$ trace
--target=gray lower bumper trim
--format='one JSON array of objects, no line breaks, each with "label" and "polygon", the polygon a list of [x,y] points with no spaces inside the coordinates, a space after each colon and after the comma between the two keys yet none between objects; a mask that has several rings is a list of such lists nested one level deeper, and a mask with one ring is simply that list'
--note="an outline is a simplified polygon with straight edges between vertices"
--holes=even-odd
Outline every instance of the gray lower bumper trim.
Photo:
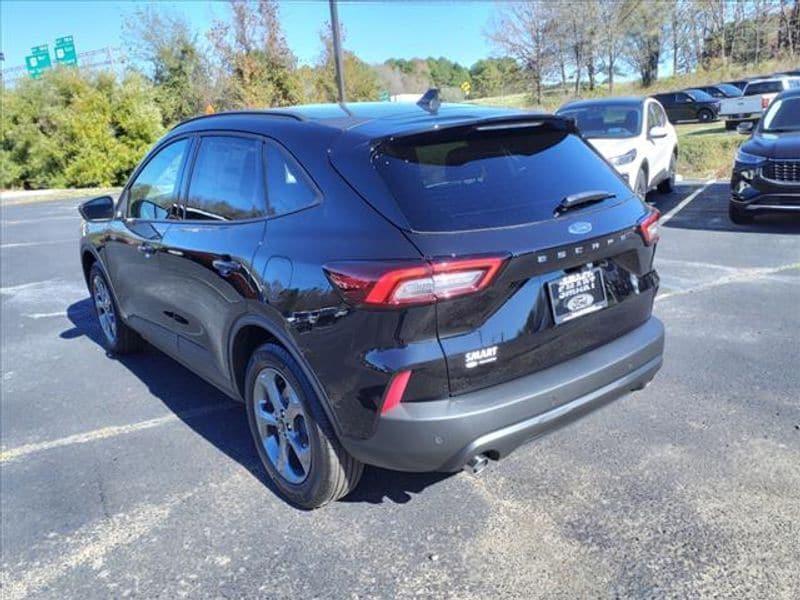
[{"label": "gray lower bumper trim", "polygon": [[363,462],[391,469],[410,471],[457,471],[475,454],[488,453],[494,458],[503,457],[522,444],[561,426],[629,392],[642,388],[653,378],[661,365],[664,342],[663,325],[654,317],[648,322],[615,340],[573,359],[534,374],[483,390],[443,400],[403,404],[380,419],[374,436],[367,440],[342,439],[342,443],[349,452]]}]

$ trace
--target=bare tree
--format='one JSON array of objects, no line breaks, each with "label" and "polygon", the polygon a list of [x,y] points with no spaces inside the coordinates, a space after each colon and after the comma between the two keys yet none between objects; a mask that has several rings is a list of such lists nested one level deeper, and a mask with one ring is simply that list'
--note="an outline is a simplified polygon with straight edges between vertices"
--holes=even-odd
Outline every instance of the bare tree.
[{"label": "bare tree", "polygon": [[288,105],[300,101],[301,87],[296,74],[296,59],[288,47],[279,22],[278,5],[275,0],[260,0],[254,3],[243,0],[230,0],[231,16],[230,21],[216,21],[207,35],[218,56],[222,68],[228,75],[227,103],[236,107]]},{"label": "bare tree", "polygon": [[503,6],[488,35],[495,45],[517,60],[532,80],[537,103],[541,103],[542,83],[552,70],[553,56],[548,47],[548,35],[547,2],[543,0],[533,0],[529,2],[508,4]]},{"label": "bare tree", "polygon": [[607,80],[609,87],[609,92],[613,93],[614,85],[614,77],[618,61],[625,45],[625,30],[633,14],[642,0],[600,0],[597,12],[599,41],[604,67],[607,73]]}]

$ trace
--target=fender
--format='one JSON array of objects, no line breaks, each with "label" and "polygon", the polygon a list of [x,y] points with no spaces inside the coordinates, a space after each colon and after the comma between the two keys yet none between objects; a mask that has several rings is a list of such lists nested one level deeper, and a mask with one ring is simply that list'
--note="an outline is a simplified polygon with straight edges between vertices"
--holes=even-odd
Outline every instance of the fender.
[{"label": "fender", "polygon": [[[342,438],[341,428],[337,418],[331,409],[329,400],[323,387],[298,348],[291,334],[286,330],[286,326],[281,315],[273,308],[263,304],[258,304],[262,312],[250,312],[239,317],[232,325],[228,334],[227,351],[227,361],[230,379],[234,384],[234,389],[238,390],[233,362],[233,343],[239,331],[245,326],[256,325],[262,328],[278,340],[297,362],[310,382],[322,405],[324,411],[338,438]],[[245,398],[239,398],[242,402]]]},{"label": "fender", "polygon": [[[122,318],[123,322],[127,322],[127,315],[123,314],[117,301],[117,294],[112,279],[109,274],[102,258],[96,247],[92,244],[84,240],[81,242],[80,253],[81,267],[83,271],[83,255],[88,251],[94,257],[96,265],[98,264],[104,276],[114,298],[121,318]],[[88,279],[88,274],[85,274],[85,279],[88,291],[91,297],[91,285]]]}]

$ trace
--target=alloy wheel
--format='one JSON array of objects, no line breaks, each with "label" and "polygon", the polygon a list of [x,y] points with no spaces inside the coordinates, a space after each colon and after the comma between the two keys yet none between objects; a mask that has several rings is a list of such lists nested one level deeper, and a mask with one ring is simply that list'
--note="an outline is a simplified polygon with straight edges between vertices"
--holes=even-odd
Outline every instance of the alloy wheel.
[{"label": "alloy wheel", "polygon": [[253,391],[254,413],[261,444],[272,465],[282,478],[292,484],[300,484],[307,478],[311,467],[311,448],[308,433],[309,420],[298,395],[291,383],[276,369],[268,367],[261,370],[256,377]]},{"label": "alloy wheel", "polygon": [[95,307],[99,322],[104,333],[109,343],[113,345],[115,343],[117,335],[117,323],[115,310],[110,293],[103,279],[100,275],[95,275],[93,282],[94,298]]}]

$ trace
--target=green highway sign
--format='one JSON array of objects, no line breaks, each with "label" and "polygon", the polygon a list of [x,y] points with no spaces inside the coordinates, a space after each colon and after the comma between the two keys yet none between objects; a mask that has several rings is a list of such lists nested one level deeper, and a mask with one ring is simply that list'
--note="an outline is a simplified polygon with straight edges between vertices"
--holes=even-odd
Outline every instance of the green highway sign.
[{"label": "green highway sign", "polygon": [[43,72],[51,67],[51,62],[48,45],[45,44],[31,48],[31,55],[26,56],[25,60],[26,64],[26,68],[31,77],[36,78],[40,77]]},{"label": "green highway sign", "polygon": [[62,65],[73,66],[77,65],[77,56],[72,36],[66,36],[62,37],[56,38],[54,50],[55,58],[56,62]]}]

